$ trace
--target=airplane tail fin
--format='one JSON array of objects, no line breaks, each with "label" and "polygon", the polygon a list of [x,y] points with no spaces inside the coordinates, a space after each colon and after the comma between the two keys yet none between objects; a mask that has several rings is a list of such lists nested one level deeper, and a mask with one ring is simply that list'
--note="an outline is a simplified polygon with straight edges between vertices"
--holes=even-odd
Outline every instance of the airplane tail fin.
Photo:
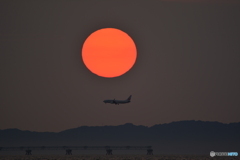
[{"label": "airplane tail fin", "polygon": [[127,100],[130,101],[132,96],[133,95],[130,95]]}]

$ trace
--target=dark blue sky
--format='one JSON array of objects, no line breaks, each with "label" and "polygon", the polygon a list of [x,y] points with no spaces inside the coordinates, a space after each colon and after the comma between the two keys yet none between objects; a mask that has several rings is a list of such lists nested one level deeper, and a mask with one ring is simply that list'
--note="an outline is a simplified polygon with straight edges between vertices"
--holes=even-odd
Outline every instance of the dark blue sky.
[{"label": "dark blue sky", "polygon": [[[61,0],[39,1],[22,0],[24,1],[0,1],[0,72],[1,76],[0,91],[0,129],[13,128],[38,131],[59,131],[84,125],[117,125],[129,122],[134,124],[151,126],[155,124],[168,123],[174,121],[189,120],[217,121],[226,123],[233,122],[239,122],[240,104],[240,44],[240,3],[209,3],[205,0],[204,3],[190,1],[186,2],[151,0],[153,1],[95,1],[87,0],[83,1],[71,0],[67,1]],[[117,28],[126,32],[133,38],[136,43],[138,54],[137,62],[133,68],[123,76],[111,79],[99,77],[89,72],[82,62],[80,54],[82,45],[87,36],[98,29],[108,27]],[[130,104],[116,106],[102,103],[103,99],[126,99],[130,94],[134,95]]]}]

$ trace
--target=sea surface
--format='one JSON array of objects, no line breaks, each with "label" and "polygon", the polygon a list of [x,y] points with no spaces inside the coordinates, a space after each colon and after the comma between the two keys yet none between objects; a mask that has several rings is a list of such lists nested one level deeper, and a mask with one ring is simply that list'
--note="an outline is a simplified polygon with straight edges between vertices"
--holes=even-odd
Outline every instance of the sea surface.
[{"label": "sea surface", "polygon": [[212,157],[205,155],[206,156],[200,155],[0,155],[0,160],[240,160],[240,158],[239,156],[235,157]]}]

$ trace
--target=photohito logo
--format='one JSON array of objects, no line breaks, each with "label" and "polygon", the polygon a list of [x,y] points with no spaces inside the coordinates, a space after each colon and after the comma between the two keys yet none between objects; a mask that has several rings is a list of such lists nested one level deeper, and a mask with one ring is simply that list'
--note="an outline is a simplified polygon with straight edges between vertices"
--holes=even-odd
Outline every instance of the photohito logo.
[{"label": "photohito logo", "polygon": [[215,152],[213,151],[211,151],[210,154],[211,157],[214,157],[215,156]]},{"label": "photohito logo", "polygon": [[238,156],[238,152],[217,152],[211,151],[210,154],[211,157],[218,156]]}]

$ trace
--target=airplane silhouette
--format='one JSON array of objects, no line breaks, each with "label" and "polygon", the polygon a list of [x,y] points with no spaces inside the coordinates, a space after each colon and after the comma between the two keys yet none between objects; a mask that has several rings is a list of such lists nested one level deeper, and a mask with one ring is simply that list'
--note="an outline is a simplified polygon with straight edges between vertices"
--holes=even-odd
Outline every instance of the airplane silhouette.
[{"label": "airplane silhouette", "polygon": [[131,95],[125,100],[114,100],[116,99],[110,100],[105,100],[102,102],[106,103],[115,104],[116,105],[123,104],[131,102],[130,100],[131,100],[132,95]]}]

